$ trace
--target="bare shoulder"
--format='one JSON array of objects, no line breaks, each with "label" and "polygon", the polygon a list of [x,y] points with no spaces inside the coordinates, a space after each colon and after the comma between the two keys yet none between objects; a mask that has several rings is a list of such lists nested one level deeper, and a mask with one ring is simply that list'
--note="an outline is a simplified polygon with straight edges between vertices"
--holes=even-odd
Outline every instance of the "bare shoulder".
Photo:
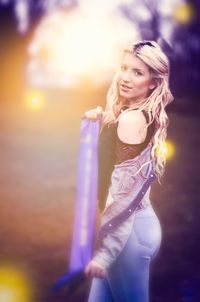
[{"label": "bare shoulder", "polygon": [[133,110],[125,112],[119,118],[117,133],[121,141],[126,142],[124,143],[137,144],[143,142],[146,136],[146,132],[147,132],[145,128],[146,124],[146,120],[144,115],[141,111],[137,110]]},{"label": "bare shoulder", "polygon": [[122,114],[119,119],[119,124],[123,125],[128,124],[132,125],[135,124],[139,123],[144,124],[146,124],[146,120],[144,114],[139,110],[130,110],[132,111],[128,111],[123,113]]}]

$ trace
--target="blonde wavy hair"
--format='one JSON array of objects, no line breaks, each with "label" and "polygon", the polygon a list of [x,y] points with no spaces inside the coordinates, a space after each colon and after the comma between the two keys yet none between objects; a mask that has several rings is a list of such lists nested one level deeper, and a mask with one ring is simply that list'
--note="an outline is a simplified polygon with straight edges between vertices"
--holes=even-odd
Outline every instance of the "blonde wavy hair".
[{"label": "blonde wavy hair", "polygon": [[[170,91],[168,83],[169,71],[169,62],[167,57],[158,44],[154,41],[142,41],[137,43],[129,45],[123,50],[123,54],[129,53],[139,58],[148,66],[152,79],[156,84],[155,88],[150,91],[150,95],[139,102],[135,106],[131,105],[131,108],[136,108],[140,110],[144,110],[148,113],[149,121],[146,127],[148,127],[155,119],[155,131],[151,141],[153,145],[151,152],[152,158],[156,159],[155,173],[158,177],[159,181],[164,172],[166,161],[166,143],[167,129],[169,121],[165,108],[168,104],[172,102],[174,98]],[[120,96],[118,84],[119,72],[117,70],[107,94],[107,102],[104,115],[103,124],[107,124],[116,121],[120,113],[122,106],[126,104],[126,100]]]}]

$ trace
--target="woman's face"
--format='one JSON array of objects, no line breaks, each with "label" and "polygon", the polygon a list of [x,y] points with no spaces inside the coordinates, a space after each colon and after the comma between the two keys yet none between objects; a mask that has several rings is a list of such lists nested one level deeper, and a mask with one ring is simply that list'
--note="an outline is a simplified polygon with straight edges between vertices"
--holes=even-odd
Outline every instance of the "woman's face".
[{"label": "woman's face", "polygon": [[124,97],[130,105],[138,102],[149,95],[151,88],[152,90],[155,86],[152,81],[150,71],[147,65],[140,59],[133,55],[129,53],[125,53],[123,57],[119,74],[118,83],[119,90],[120,96]]}]

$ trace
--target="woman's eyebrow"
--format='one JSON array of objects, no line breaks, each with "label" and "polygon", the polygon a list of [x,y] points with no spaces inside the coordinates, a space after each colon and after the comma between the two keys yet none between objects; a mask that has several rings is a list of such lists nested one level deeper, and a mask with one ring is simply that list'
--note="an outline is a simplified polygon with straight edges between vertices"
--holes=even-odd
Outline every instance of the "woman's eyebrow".
[{"label": "woman's eyebrow", "polygon": [[136,71],[144,72],[144,70],[142,69],[133,67],[132,69]]},{"label": "woman's eyebrow", "polygon": [[132,70],[137,71],[144,73],[145,71],[143,69],[131,66],[131,65],[125,63],[121,63],[121,66],[130,67]]},{"label": "woman's eyebrow", "polygon": [[126,63],[121,63],[121,65],[127,66],[133,68],[131,69],[141,70],[143,69],[141,69],[133,66],[133,65]]}]

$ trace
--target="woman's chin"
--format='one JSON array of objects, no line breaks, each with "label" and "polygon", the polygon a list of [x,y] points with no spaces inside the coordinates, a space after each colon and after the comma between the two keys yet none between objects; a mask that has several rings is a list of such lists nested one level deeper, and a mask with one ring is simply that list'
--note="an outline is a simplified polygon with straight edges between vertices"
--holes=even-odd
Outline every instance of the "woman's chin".
[{"label": "woman's chin", "polygon": [[127,98],[131,98],[130,93],[127,91],[120,90],[120,96],[123,97]]}]

